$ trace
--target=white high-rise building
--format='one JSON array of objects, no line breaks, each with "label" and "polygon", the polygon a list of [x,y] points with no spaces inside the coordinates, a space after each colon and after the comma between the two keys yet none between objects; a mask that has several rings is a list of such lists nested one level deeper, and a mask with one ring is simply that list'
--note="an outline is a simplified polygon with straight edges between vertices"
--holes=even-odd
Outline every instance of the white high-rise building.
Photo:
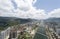
[{"label": "white high-rise building", "polygon": [[8,28],[7,29],[0,32],[0,39],[8,39],[9,37],[10,31],[10,27]]}]

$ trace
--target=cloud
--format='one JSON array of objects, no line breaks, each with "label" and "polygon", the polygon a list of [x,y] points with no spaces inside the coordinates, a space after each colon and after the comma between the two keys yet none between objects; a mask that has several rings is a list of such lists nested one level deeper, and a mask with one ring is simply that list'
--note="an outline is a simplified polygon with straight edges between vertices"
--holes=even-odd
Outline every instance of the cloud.
[{"label": "cloud", "polygon": [[1,9],[6,11],[10,12],[13,6],[11,6],[11,4],[10,0],[0,0],[0,11]]},{"label": "cloud", "polygon": [[11,0],[12,4],[15,10],[16,8],[17,10],[17,2],[16,4],[15,0]]},{"label": "cloud", "polygon": [[33,8],[32,8],[27,11],[17,10],[18,13],[16,15],[17,17],[26,18],[38,19],[45,19],[47,15],[46,15],[44,10],[37,9]]},{"label": "cloud", "polygon": [[46,19],[47,17],[45,10],[39,9],[35,9],[37,8],[32,6],[36,3],[37,0],[0,0],[0,16],[4,16],[13,17],[26,18],[39,19]]},{"label": "cloud", "polygon": [[56,9],[52,10],[54,11],[49,12],[48,16],[51,17],[57,17],[58,18],[59,17],[60,19],[60,8]]}]

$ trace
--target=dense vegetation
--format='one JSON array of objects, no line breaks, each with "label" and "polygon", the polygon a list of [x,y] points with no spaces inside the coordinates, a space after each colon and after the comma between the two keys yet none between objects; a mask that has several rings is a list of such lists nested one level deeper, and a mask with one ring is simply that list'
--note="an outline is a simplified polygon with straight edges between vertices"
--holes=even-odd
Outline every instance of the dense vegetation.
[{"label": "dense vegetation", "polygon": [[19,24],[26,23],[31,21],[31,19],[24,19],[13,17],[0,17],[0,30],[3,30],[10,26],[18,25]]}]

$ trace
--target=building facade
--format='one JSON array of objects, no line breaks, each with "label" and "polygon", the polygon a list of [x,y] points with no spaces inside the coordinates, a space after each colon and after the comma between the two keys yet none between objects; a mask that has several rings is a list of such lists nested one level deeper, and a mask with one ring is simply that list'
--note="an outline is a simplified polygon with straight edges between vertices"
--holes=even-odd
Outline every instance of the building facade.
[{"label": "building facade", "polygon": [[7,29],[0,32],[0,39],[8,39],[9,37],[10,31],[10,27],[8,28]]}]

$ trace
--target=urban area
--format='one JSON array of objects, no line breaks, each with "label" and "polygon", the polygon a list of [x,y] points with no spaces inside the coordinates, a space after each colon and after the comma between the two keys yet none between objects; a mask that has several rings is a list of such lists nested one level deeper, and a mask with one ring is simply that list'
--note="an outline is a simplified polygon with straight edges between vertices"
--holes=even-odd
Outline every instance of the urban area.
[{"label": "urban area", "polygon": [[[29,22],[25,23],[16,25],[15,23],[13,26],[6,27],[8,28],[2,27],[4,28],[0,27],[0,39],[60,39],[60,23],[59,22],[51,21],[47,20],[49,21],[44,20],[41,20],[37,21]],[[0,24],[1,26],[1,21]],[[13,23],[12,22],[12,24],[13,24]]]}]

